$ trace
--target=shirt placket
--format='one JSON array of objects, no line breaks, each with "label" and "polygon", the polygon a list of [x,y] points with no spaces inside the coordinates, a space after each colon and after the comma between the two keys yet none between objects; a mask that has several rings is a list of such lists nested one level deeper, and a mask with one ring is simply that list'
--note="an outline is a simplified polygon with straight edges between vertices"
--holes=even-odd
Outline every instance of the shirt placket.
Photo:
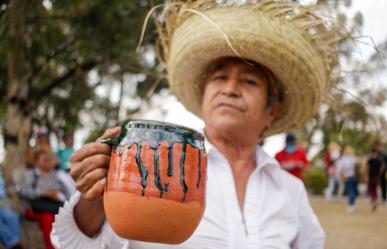
[{"label": "shirt placket", "polygon": [[224,188],[225,192],[225,198],[227,202],[228,224],[228,229],[230,233],[229,240],[229,249],[238,248],[244,249],[247,248],[248,231],[246,219],[240,209],[237,198],[234,179],[229,164],[225,169],[226,173],[224,179],[224,186],[228,186]]},{"label": "shirt placket", "polygon": [[256,169],[251,175],[247,183],[245,196],[244,209],[243,216],[244,214],[246,229],[247,227],[248,235],[246,241],[246,249],[256,249],[260,248],[260,242],[258,229],[260,220],[260,217],[262,210],[263,199],[262,192],[265,191],[266,186],[264,184],[260,184],[258,176],[260,169]]}]

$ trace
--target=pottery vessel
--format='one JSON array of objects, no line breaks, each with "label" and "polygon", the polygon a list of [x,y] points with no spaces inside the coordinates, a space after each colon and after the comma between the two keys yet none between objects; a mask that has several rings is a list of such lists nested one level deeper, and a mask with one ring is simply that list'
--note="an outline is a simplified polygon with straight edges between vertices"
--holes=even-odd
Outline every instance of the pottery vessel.
[{"label": "pottery vessel", "polygon": [[206,169],[206,153],[204,147],[204,138],[200,133],[188,128],[163,122],[144,120],[129,120],[122,125],[120,135],[114,139],[104,198],[104,206],[107,219],[114,231],[123,238],[134,240],[175,244],[180,243],[189,238],[201,220],[205,207]]}]

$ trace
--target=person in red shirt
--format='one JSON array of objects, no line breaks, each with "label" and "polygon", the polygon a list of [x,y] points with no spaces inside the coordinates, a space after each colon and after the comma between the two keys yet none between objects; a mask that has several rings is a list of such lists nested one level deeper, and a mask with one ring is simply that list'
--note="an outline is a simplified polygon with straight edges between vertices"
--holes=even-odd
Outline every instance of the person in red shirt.
[{"label": "person in red shirt", "polygon": [[309,162],[306,156],[306,153],[303,148],[297,146],[296,142],[296,138],[293,134],[289,133],[286,137],[286,144],[284,149],[275,155],[276,160],[280,163],[281,167],[286,170],[291,174],[297,177],[303,181],[303,173],[304,169],[308,167]]}]

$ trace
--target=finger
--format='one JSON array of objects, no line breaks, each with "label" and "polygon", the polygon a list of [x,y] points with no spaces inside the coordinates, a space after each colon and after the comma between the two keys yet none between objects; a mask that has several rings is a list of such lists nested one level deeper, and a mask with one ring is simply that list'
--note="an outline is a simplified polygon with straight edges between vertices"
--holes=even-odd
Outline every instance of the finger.
[{"label": "finger", "polygon": [[105,131],[102,136],[97,139],[97,141],[99,141],[104,138],[116,136],[120,133],[121,127],[113,127],[115,128],[111,128],[106,130]]},{"label": "finger", "polygon": [[107,169],[103,168],[98,168],[87,174],[81,179],[77,181],[76,182],[75,184],[77,189],[82,193],[85,193],[91,189],[97,182],[106,177],[107,173]]},{"label": "finger", "polygon": [[83,197],[87,200],[91,201],[95,200],[99,198],[103,195],[106,183],[106,178],[103,178],[97,182],[87,191],[83,194]]},{"label": "finger", "polygon": [[83,161],[79,162],[73,164],[71,168],[70,174],[74,181],[77,181],[82,178],[88,173],[98,168],[107,168],[109,167],[110,159],[110,155],[101,154],[97,154],[97,155],[90,156],[84,159]]},{"label": "finger", "polygon": [[85,144],[82,148],[78,150],[71,156],[70,160],[71,164],[84,160],[84,159],[93,155],[101,154],[110,155],[111,153],[111,148],[109,145],[103,144],[96,142],[92,142],[94,143]]}]

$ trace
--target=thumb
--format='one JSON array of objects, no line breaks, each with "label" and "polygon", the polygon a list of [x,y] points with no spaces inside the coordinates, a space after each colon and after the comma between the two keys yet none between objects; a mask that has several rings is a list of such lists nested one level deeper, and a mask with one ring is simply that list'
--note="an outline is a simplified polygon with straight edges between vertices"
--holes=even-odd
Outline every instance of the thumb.
[{"label": "thumb", "polygon": [[102,136],[97,139],[97,141],[101,140],[102,139],[110,137],[114,137],[116,136],[120,133],[121,129],[121,127],[113,127],[115,128],[110,128],[106,130],[105,131]]}]

